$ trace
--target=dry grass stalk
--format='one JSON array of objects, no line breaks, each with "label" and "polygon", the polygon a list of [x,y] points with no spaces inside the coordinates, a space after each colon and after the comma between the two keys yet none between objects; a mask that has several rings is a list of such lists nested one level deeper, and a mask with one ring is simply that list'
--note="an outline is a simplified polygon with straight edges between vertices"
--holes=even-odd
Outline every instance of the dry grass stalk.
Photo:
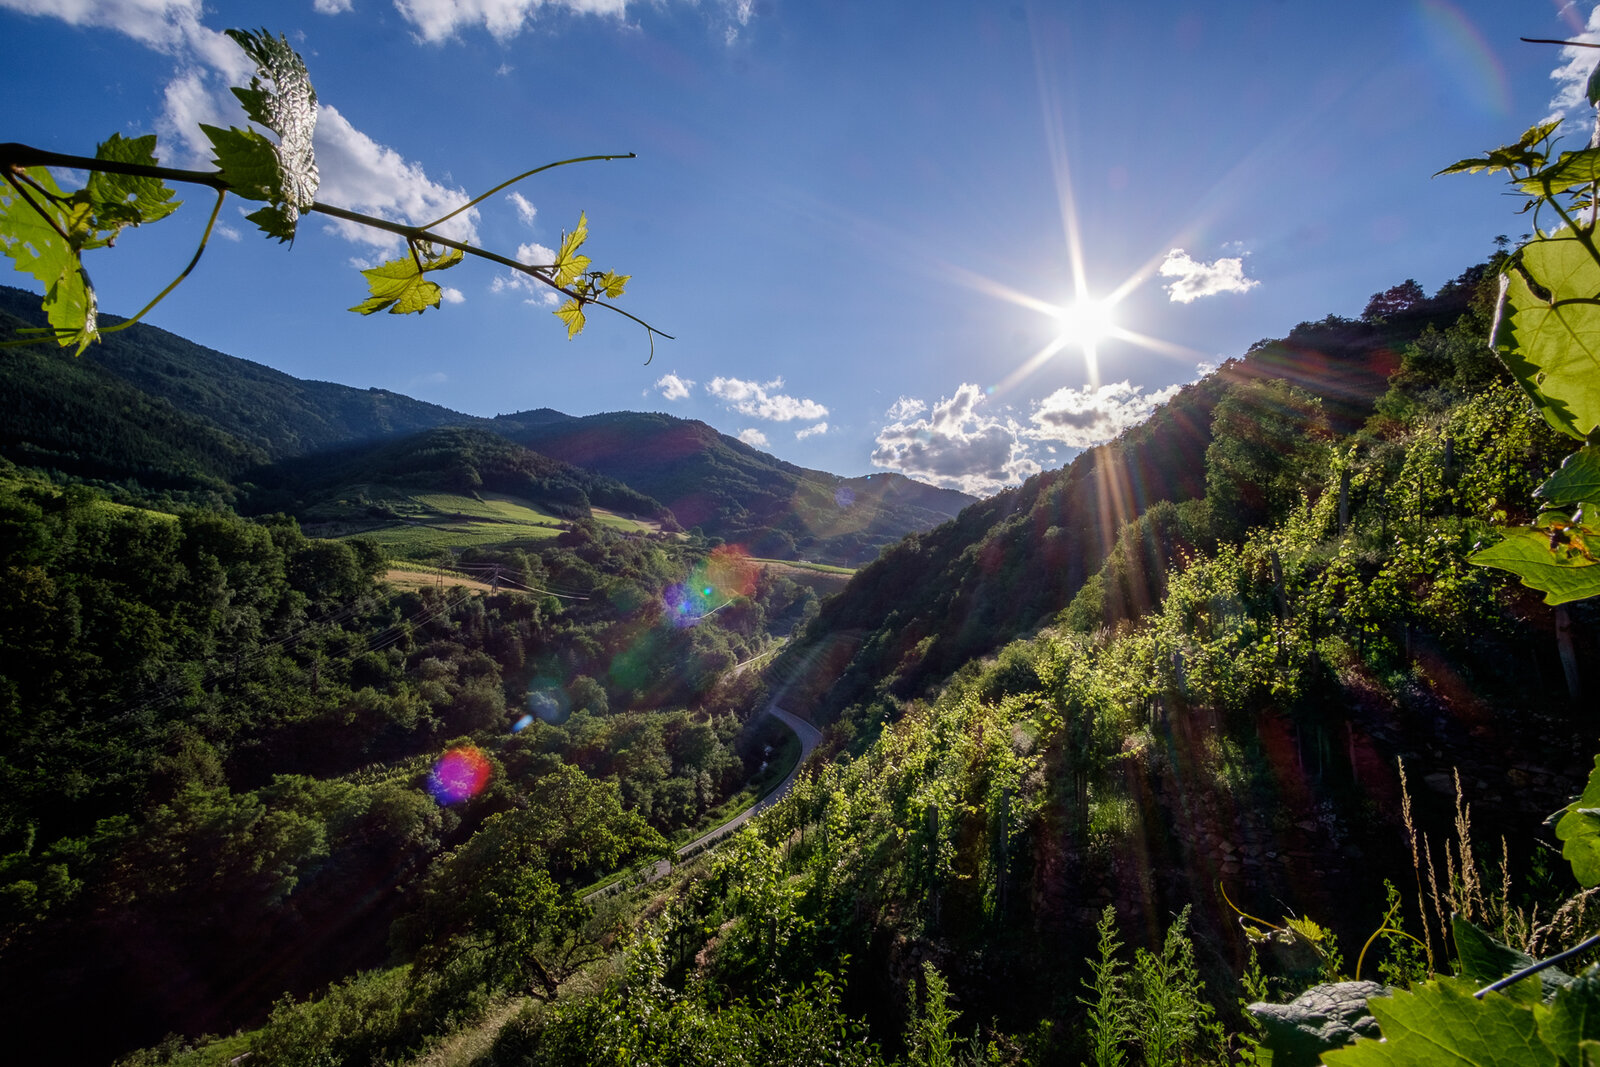
[{"label": "dry grass stalk", "polygon": [[1401,813],[1410,848],[1415,882],[1417,911],[1423,933],[1423,937],[1430,959],[1436,958],[1432,938],[1432,925],[1429,921],[1424,903],[1417,830],[1412,818],[1411,803],[1403,760],[1397,756],[1401,795]]}]

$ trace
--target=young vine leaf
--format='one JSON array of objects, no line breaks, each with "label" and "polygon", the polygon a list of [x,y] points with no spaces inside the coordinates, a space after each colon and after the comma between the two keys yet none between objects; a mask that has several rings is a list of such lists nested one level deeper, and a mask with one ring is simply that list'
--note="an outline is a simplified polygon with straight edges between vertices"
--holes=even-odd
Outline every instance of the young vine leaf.
[{"label": "young vine leaf", "polygon": [[1541,516],[1542,526],[1496,528],[1505,538],[1498,543],[1474,553],[1468,558],[1472,564],[1494,567],[1512,572],[1527,586],[1544,593],[1546,604],[1556,605],[1600,595],[1600,561],[1589,547],[1590,542],[1600,548],[1600,528],[1580,522],[1575,523],[1556,512]]},{"label": "young vine leaf", "polygon": [[560,249],[553,267],[553,283],[559,287],[568,286],[589,268],[590,258],[576,253],[587,238],[586,212],[581,212],[578,226],[569,234],[564,234]]},{"label": "young vine leaf", "polygon": [[5,233],[3,250],[15,263],[16,270],[33,275],[47,290],[43,304],[53,334],[62,346],[76,344],[78,355],[98,336],[97,307],[92,287],[69,237],[72,220],[62,205],[69,202],[47,170],[41,167],[26,170],[27,189],[11,175],[0,188],[0,221]]},{"label": "young vine leaf", "polygon": [[[18,270],[36,277],[47,289],[43,305],[51,328],[42,332],[64,346],[76,345],[79,353],[98,336],[97,300],[81,259],[83,251],[111,246],[124,228],[162,219],[179,207],[171,189],[158,179],[93,171],[85,187],[67,195],[44,167],[8,174],[0,189],[0,243]],[[155,167],[155,135],[129,139],[114,135],[99,146],[95,159]]]},{"label": "young vine leaf", "polygon": [[1331,1067],[1529,1067],[1533,1065],[1583,1067],[1589,1063],[1584,1046],[1600,1036],[1600,985],[1586,975],[1560,991],[1550,1004],[1514,999],[1495,992],[1475,999],[1476,982],[1454,977],[1425,983],[1387,997],[1369,998],[1367,1006],[1379,1023],[1383,1039],[1358,1038],[1353,1045],[1323,1053],[1323,1061]]},{"label": "young vine leaf", "polygon": [[293,240],[299,215],[313,205],[319,181],[313,148],[317,98],[302,60],[282,36],[275,38],[264,29],[257,33],[232,29],[225,31],[258,66],[249,87],[232,89],[250,119],[278,136],[276,144],[257,130],[232,127],[227,129],[201,124],[216,154],[214,162],[233,192],[247,199],[267,201],[268,206],[246,216],[267,234],[284,242]]},{"label": "young vine leaf", "polygon": [[415,250],[413,254],[361,271],[368,281],[371,298],[348,310],[366,315],[386,310],[392,314],[420,313],[430,308],[440,307],[442,287],[425,277],[426,273],[451,268],[462,261],[464,253],[457,249],[449,249],[436,256],[429,248]]},{"label": "young vine leaf", "polygon": [[[1490,342],[1549,423],[1559,431],[1583,441],[1600,425],[1600,291],[1600,268],[1589,233],[1578,232],[1533,240],[1519,252],[1514,266],[1503,275],[1501,300]],[[1535,291],[1536,284],[1548,297]]]},{"label": "young vine leaf", "polygon": [[1556,835],[1563,843],[1563,855],[1572,867],[1574,875],[1580,883],[1587,888],[1600,884],[1600,756],[1597,756],[1584,793],[1564,810],[1564,815],[1556,822]]}]

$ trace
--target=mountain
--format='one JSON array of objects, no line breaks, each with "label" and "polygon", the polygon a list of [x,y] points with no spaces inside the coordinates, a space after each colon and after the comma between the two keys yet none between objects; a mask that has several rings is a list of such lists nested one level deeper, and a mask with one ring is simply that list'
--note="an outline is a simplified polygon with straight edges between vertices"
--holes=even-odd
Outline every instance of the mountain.
[{"label": "mountain", "polygon": [[[1237,535],[1270,517],[1262,491],[1273,471],[1300,461],[1296,451],[1308,438],[1350,433],[1366,424],[1402,362],[1402,351],[1419,338],[1437,337],[1467,312],[1484,315],[1483,298],[1476,295],[1489,267],[1478,265],[1427,297],[1384,315],[1299,323],[1285,338],[1264,340],[1201,381],[1186,386],[1146,421],[1109,443],[1087,450],[1062,469],[1047,471],[967,508],[956,519],[892,546],[824,607],[812,630],[827,637],[832,668],[813,675],[813,691],[830,716],[880,690],[901,698],[920,693],[966,664],[1051,621],[1089,584],[1097,600],[1095,624],[1134,618],[1162,597],[1164,571],[1183,554],[1214,545],[1217,531]],[[1233,486],[1223,485],[1212,459],[1218,407],[1227,397],[1234,413],[1231,445],[1275,460],[1236,472]],[[1108,605],[1101,571],[1113,554],[1138,557],[1137,566],[1120,566]],[[1492,360],[1485,345],[1479,362]]]},{"label": "mountain", "polygon": [[[305,380],[196,344],[168,331],[141,323],[104,336],[101,343],[90,346],[76,362],[99,370],[147,396],[165,400],[177,410],[205,420],[271,459],[308,453],[348,443],[397,435],[471,420],[470,416],[382,389],[363,390],[327,382]],[[0,287],[0,314],[32,327],[44,324],[37,294],[10,287]],[[103,328],[126,321],[114,315],[101,315]],[[6,367],[4,375],[7,385],[15,375]]]},{"label": "mountain", "polygon": [[719,432],[702,422],[653,413],[615,412],[576,418],[547,409],[499,416],[490,424],[506,437],[549,456],[608,475],[667,505],[684,528],[699,528],[707,535],[742,544],[757,556],[816,559],[853,565],[873,559],[882,546],[953,517],[976,499],[960,492],[931,487],[895,474],[877,474],[850,479],[789,464]]},{"label": "mountain", "polygon": [[[363,447],[454,426],[492,433],[565,465],[556,481],[629,512],[655,515],[664,504],[684,527],[743,546],[756,555],[853,565],[872,560],[884,546],[953,517],[976,498],[888,474],[847,478],[786,463],[698,422],[663,414],[623,412],[577,417],[544,408],[486,420],[383,390],[304,380],[204,347],[157,327],[136,324],[106,337],[78,358],[44,347],[18,349],[0,361],[0,398],[9,413],[0,455],[20,465],[105,483],[232,501],[247,481],[252,508],[296,509],[339,487],[327,478],[348,476],[345,484],[360,483],[363,465],[409,464],[410,487],[430,467],[397,454],[368,453]],[[481,436],[446,446],[466,448],[520,485],[533,478],[539,503],[563,500],[546,460],[508,454]],[[44,324],[36,293],[0,286],[0,339],[15,338],[21,328]],[[457,471],[449,464],[436,470],[440,490],[452,487]],[[106,314],[107,326],[125,321]]]},{"label": "mountain", "polygon": [[516,496],[555,514],[571,518],[586,517],[592,505],[651,518],[671,518],[658,502],[609,477],[541,455],[489,431],[467,427],[445,427],[399,438],[289,459],[248,472],[252,482],[247,508],[254,512],[281,511],[303,515],[329,499],[356,494],[373,485],[416,491],[432,490],[468,494],[483,490]]}]

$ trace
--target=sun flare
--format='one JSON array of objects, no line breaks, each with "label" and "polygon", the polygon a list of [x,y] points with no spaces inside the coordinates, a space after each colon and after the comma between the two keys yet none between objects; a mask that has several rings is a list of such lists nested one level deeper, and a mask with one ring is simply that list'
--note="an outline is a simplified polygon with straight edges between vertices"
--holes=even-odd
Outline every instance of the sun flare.
[{"label": "sun flare", "polygon": [[1104,340],[1114,335],[1118,329],[1111,301],[1083,296],[1056,310],[1054,316],[1057,322],[1057,341],[1060,346],[1091,350]]}]

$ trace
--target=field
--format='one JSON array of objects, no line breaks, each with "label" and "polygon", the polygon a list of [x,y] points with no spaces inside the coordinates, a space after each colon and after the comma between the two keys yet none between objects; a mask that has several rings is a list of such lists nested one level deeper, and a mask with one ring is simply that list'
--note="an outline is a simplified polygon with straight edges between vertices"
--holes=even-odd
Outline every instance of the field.
[{"label": "field", "polygon": [[[306,532],[312,536],[347,538],[361,536],[385,547],[394,557],[420,559],[436,556],[441,550],[506,545],[531,545],[557,536],[569,521],[502,494],[484,493],[471,496],[445,493],[408,493],[363,486],[365,499],[379,501],[392,518],[376,519],[351,514],[337,517],[324,507],[320,516],[324,521],[306,524]],[[656,524],[631,519],[595,508],[595,520],[602,525],[627,531],[656,530]]]}]

